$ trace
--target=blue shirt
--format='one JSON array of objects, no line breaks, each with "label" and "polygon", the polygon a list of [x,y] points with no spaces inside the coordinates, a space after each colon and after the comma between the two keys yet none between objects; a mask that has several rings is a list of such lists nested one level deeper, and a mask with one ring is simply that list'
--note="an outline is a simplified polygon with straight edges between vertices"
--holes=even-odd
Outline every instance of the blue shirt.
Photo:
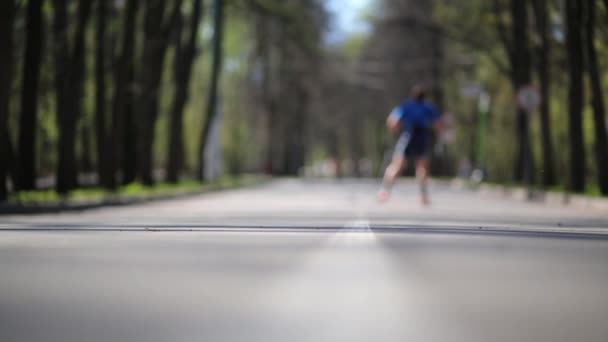
[{"label": "blue shirt", "polygon": [[411,132],[415,130],[424,129],[431,130],[433,123],[439,119],[439,114],[431,104],[427,102],[419,101],[407,100],[393,110],[394,111],[390,114],[397,119],[400,123],[403,131],[407,132]]}]

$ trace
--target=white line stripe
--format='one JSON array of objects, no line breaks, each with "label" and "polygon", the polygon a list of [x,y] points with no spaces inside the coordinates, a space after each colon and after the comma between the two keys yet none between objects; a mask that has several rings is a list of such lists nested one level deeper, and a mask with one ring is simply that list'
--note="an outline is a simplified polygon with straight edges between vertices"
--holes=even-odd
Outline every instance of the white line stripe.
[{"label": "white line stripe", "polygon": [[370,229],[370,224],[369,220],[353,220],[355,221],[350,221],[343,225],[343,228],[362,229]]}]

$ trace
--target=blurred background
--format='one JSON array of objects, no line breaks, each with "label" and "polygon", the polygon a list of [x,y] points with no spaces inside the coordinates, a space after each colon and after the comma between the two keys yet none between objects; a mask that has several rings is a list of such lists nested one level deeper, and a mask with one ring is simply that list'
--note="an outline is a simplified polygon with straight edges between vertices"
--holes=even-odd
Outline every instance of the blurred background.
[{"label": "blurred background", "polygon": [[506,184],[526,184],[539,189],[608,195],[608,154],[604,105],[608,72],[608,0],[432,0],[2,0],[0,6],[0,198],[4,200],[36,190],[64,195],[82,187],[117,191],[133,184],[197,184],[245,174],[322,177],[378,177],[395,141],[385,128],[386,114],[407,97],[410,87],[420,83],[428,87],[432,102],[442,111],[446,129],[436,140],[431,173],[439,177],[461,177]]}]

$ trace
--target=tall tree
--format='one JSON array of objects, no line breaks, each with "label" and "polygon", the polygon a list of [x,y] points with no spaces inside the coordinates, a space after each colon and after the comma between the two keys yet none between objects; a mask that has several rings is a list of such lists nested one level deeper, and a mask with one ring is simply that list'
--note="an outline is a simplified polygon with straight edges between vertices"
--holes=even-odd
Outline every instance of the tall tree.
[{"label": "tall tree", "polygon": [[[493,0],[492,7],[498,31],[498,35],[503,45],[510,64],[510,75],[513,91],[516,92],[523,86],[530,84],[531,80],[531,60],[528,33],[528,9],[526,0],[509,0],[510,5],[509,20],[504,20],[504,3],[499,0]],[[533,159],[531,155],[531,146],[528,115],[523,108],[518,107],[516,112],[515,131],[515,135],[517,138],[517,144],[516,157],[514,165],[513,177],[515,181],[524,181],[531,184],[533,173]]]},{"label": "tall tree", "polygon": [[106,133],[106,52],[106,30],[107,8],[107,1],[101,0],[97,0],[97,26],[95,38],[96,43],[95,72],[95,126],[96,140],[97,172],[100,184],[107,186],[109,181],[107,156]]},{"label": "tall tree", "polygon": [[595,152],[598,174],[598,184],[602,194],[608,194],[608,142],[606,129],[605,110],[601,80],[601,71],[598,64],[598,58],[595,43],[596,19],[596,13],[598,9],[594,0],[584,2],[585,14],[585,39],[588,70],[591,83],[593,115],[594,121],[595,145]]},{"label": "tall tree", "polygon": [[274,143],[272,134],[276,131],[278,111],[277,87],[275,83],[279,82],[278,77],[275,77],[276,73],[272,66],[271,55],[271,35],[277,31],[274,26],[263,16],[257,26],[258,32],[257,36],[259,41],[260,57],[263,63],[262,70],[262,101],[266,114],[267,134],[265,164],[265,171],[270,174],[274,174],[277,170],[277,166],[274,160],[274,151],[277,145]]},{"label": "tall tree", "polygon": [[223,36],[224,14],[224,0],[214,0],[213,13],[214,22],[213,45],[213,56],[211,74],[208,93],[206,114],[201,134],[199,152],[199,161],[198,176],[202,181],[204,178],[205,162],[204,153],[207,147],[210,130],[215,119],[218,114],[218,92],[223,59]]},{"label": "tall tree", "polygon": [[71,50],[68,32],[67,7],[67,0],[54,0],[55,8],[55,21],[54,25],[55,37],[57,112],[59,131],[59,159],[57,167],[57,178],[56,189],[58,193],[65,194],[77,186],[77,168],[75,147],[76,135],[76,126],[82,109],[83,85],[85,66],[85,33],[91,12],[91,0],[80,0],[78,3],[76,28],[74,34],[73,48]]},{"label": "tall tree", "polygon": [[260,81],[251,88],[259,92],[258,96],[265,118],[265,123],[264,127],[266,131],[264,171],[270,174],[275,174],[277,171],[277,166],[275,160],[275,154],[276,146],[273,136],[277,126],[278,96],[278,90],[281,88],[279,84],[279,78],[274,76],[277,74],[277,66],[281,64],[281,58],[275,64],[271,58],[278,55],[273,53],[273,49],[277,44],[273,44],[279,31],[276,18],[271,16],[267,8],[255,1],[250,2],[254,20],[253,25],[255,30],[256,44],[256,62],[260,70]]},{"label": "tall tree", "polygon": [[573,192],[583,192],[585,188],[585,153],[583,137],[582,121],[583,99],[583,83],[584,61],[582,29],[583,21],[583,14],[582,1],[576,0],[566,0],[566,34],[568,62],[569,92],[568,98],[569,102],[569,107],[570,153],[570,187]]},{"label": "tall tree", "polygon": [[9,162],[9,137],[8,122],[10,103],[10,93],[12,77],[14,39],[13,35],[15,11],[15,0],[5,0],[0,2],[0,42],[1,50],[5,52],[0,54],[0,201],[7,199],[7,177]]},{"label": "tall tree", "polygon": [[57,177],[57,184],[62,183],[62,191],[66,191],[69,186],[69,175],[67,175],[66,155],[70,147],[66,141],[66,122],[71,121],[69,117],[67,103],[70,63],[69,41],[67,15],[67,0],[53,0],[54,6],[53,30],[54,34],[55,83],[57,124],[60,130],[59,143],[59,157]]},{"label": "tall tree", "polygon": [[109,148],[108,165],[108,188],[112,189],[116,187],[116,175],[120,164],[122,167],[124,184],[133,182],[136,177],[137,132],[135,122],[135,79],[134,48],[136,44],[136,27],[137,17],[140,7],[140,0],[127,0],[123,20],[120,55],[119,55],[114,75],[114,90],[112,108],[112,127],[107,144]]},{"label": "tall tree", "polygon": [[[530,84],[531,80],[531,60],[528,33],[528,12],[526,0],[512,0],[511,5],[512,32],[511,59],[512,74],[514,91],[518,91],[523,86]],[[518,137],[518,148],[515,173],[515,178],[519,180],[523,180],[527,183],[533,182],[533,167],[532,163],[533,159],[531,155],[532,151],[529,128],[529,120],[528,115],[523,108],[518,108],[516,119],[516,133]]]},{"label": "tall tree", "polygon": [[551,82],[550,67],[551,41],[549,35],[549,30],[548,11],[547,0],[534,0],[532,3],[535,16],[536,30],[540,39],[540,42],[537,49],[537,67],[542,100],[540,108],[540,117],[541,139],[543,166],[543,173],[542,182],[544,186],[550,186],[555,184],[555,176],[553,152],[553,147],[551,139],[552,135],[551,123],[550,94],[550,86]]},{"label": "tall tree", "polygon": [[314,100],[314,83],[318,87],[321,62],[319,51],[323,28],[326,22],[325,10],[322,2],[315,0],[300,0],[278,1],[250,1],[255,20],[254,25],[256,29],[256,59],[252,66],[257,77],[252,78],[252,94],[257,94],[265,116],[265,130],[268,138],[266,142],[265,171],[274,174],[296,174],[305,163],[309,145],[308,140],[311,132],[307,129],[312,122],[311,111]]},{"label": "tall tree", "polygon": [[174,73],[175,93],[171,113],[168,155],[167,180],[170,182],[177,182],[179,173],[183,169],[184,163],[183,126],[183,114],[184,108],[188,100],[188,94],[192,68],[197,52],[196,44],[202,15],[202,0],[194,0],[188,33],[185,44],[183,41],[182,34],[183,21],[181,18],[176,35],[176,54],[174,60]]},{"label": "tall tree", "polygon": [[19,170],[18,177],[18,187],[23,190],[30,190],[35,188],[36,172],[36,136],[40,75],[42,53],[43,33],[43,23],[42,10],[43,0],[29,0],[27,6],[26,40],[25,57],[25,61],[23,67],[23,78],[21,100],[21,114],[19,118],[18,155]]},{"label": "tall tree", "polygon": [[159,93],[163,69],[171,28],[180,10],[181,0],[173,0],[174,7],[168,19],[165,19],[165,6],[168,2],[164,0],[147,0],[144,15],[144,45],[141,65],[143,69],[140,75],[138,85],[140,89],[138,105],[138,126],[138,170],[139,178],[143,184],[150,185],[154,183],[152,171],[153,165],[153,157],[152,150],[154,142],[156,121],[158,117],[159,105]]}]

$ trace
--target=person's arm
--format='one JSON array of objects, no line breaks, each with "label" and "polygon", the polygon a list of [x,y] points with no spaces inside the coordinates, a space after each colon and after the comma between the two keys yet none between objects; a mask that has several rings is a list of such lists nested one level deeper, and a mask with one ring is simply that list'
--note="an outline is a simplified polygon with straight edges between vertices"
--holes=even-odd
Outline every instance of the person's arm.
[{"label": "person's arm", "polygon": [[401,130],[401,120],[402,116],[401,111],[399,108],[395,108],[389,115],[387,118],[386,123],[387,127],[391,133],[396,134],[398,134]]}]

